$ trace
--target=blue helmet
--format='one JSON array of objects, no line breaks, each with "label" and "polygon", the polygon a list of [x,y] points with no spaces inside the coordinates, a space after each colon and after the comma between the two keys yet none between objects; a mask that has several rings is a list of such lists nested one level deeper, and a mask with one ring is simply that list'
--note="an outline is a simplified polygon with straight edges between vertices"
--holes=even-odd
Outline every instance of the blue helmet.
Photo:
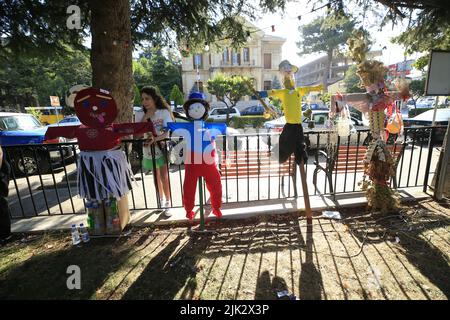
[{"label": "blue helmet", "polygon": [[194,92],[190,93],[190,94],[188,98],[188,100],[193,99],[197,99],[206,100],[206,96],[201,92]]}]

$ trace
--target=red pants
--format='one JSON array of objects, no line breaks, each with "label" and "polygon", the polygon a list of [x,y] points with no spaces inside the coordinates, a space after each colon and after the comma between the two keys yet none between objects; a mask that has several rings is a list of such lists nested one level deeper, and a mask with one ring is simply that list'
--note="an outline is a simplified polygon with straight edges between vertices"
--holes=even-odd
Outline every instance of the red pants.
[{"label": "red pants", "polygon": [[198,177],[204,177],[206,184],[206,186],[210,194],[213,211],[220,209],[222,201],[222,188],[220,176],[216,164],[185,164],[185,180],[183,186],[183,204],[187,214],[193,210],[195,202],[195,196],[197,185]]}]

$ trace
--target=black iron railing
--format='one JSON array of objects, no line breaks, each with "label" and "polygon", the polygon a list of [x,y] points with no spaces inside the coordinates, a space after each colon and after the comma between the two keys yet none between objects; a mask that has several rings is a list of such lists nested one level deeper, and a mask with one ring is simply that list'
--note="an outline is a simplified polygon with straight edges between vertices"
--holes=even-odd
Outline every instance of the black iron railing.
[{"label": "black iron railing", "polygon": [[[79,151],[76,143],[60,143],[56,144],[3,146],[6,158],[14,169],[11,175],[9,201],[12,218],[26,218],[44,215],[58,215],[84,213],[84,200],[78,196],[77,181],[77,155]],[[231,203],[290,198],[302,194],[299,174],[294,161],[291,157],[286,164],[280,166],[272,154],[279,138],[279,132],[259,132],[218,137],[216,144],[219,166],[222,177],[223,203]],[[370,139],[368,130],[360,130],[346,138],[322,131],[305,131],[306,144],[310,155],[306,167],[307,179],[310,195],[318,194],[343,193],[360,191],[358,184],[363,174],[357,167],[358,152],[363,152]],[[396,184],[398,188],[415,187],[419,186],[426,190],[430,183],[436,166],[437,152],[441,145],[446,126],[405,128],[405,135],[406,146],[398,162],[397,169]],[[157,209],[162,207],[158,194],[160,190],[153,172],[144,172],[142,165],[143,155],[142,150],[143,140],[124,140],[122,148],[131,164],[136,181],[131,192],[130,208],[134,210]],[[332,177],[333,192],[329,189],[326,174],[317,173],[315,189],[313,181],[315,155],[319,149],[326,151],[340,146],[356,147],[356,157],[348,157],[341,171],[335,170]],[[184,164],[180,162],[166,164],[169,175],[170,207],[182,207],[182,200],[184,176]],[[165,142],[170,146],[166,152],[167,159],[173,159],[173,146],[180,142],[180,138],[173,137]],[[328,166],[326,158],[318,154],[317,161],[322,166]],[[203,203],[208,203],[209,195],[205,187]],[[155,157],[152,164],[155,168]]]}]

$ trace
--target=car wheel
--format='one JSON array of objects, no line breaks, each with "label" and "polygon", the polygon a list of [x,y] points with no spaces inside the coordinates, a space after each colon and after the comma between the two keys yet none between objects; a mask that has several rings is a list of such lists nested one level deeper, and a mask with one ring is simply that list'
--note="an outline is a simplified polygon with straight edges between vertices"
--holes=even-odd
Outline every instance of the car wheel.
[{"label": "car wheel", "polygon": [[[40,172],[42,174],[47,173],[50,168],[50,163],[48,163],[48,159],[37,153],[37,159],[34,152],[30,150],[25,150],[23,153],[23,157],[20,153],[16,154],[15,165],[16,172],[21,175],[34,175]],[[37,169],[39,165],[39,170]]]}]

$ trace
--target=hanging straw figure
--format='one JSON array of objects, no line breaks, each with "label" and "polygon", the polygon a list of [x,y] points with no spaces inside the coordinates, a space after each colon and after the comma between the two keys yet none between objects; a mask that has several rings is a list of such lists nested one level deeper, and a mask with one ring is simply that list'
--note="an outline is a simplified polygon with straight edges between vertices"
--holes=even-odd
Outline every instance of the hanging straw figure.
[{"label": "hanging straw figure", "polygon": [[398,200],[393,191],[389,186],[390,179],[395,176],[393,158],[386,146],[384,139],[385,108],[392,103],[393,100],[387,93],[384,80],[387,70],[385,66],[379,61],[366,59],[366,53],[369,49],[363,33],[360,29],[354,35],[348,42],[351,57],[357,62],[357,73],[360,79],[361,86],[365,88],[369,103],[369,113],[370,131],[372,136],[372,140],[369,145],[364,160],[364,172],[363,181],[360,183],[366,192],[369,207],[373,210],[379,210],[382,212],[388,212],[394,210],[398,207]]}]

